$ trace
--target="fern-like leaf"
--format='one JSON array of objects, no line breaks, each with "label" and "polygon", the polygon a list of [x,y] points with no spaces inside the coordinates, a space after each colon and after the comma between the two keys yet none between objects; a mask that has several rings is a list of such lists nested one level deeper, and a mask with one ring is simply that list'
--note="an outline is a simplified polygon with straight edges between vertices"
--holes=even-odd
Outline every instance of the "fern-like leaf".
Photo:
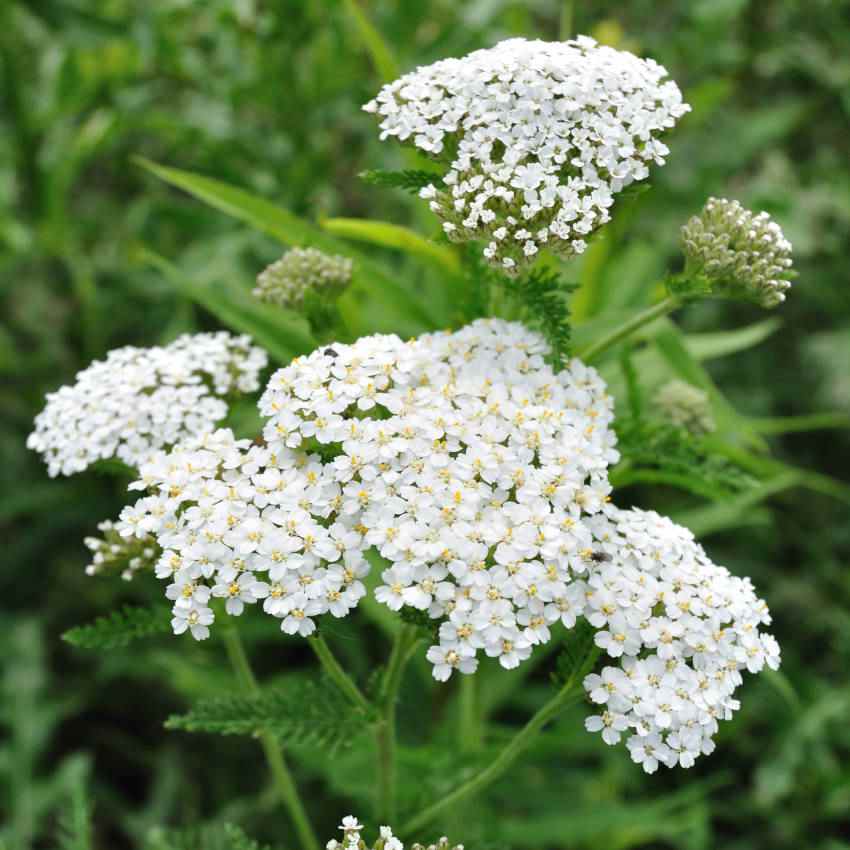
[{"label": "fern-like leaf", "polygon": [[256,695],[233,695],[200,700],[187,714],[170,716],[165,724],[167,729],[230,735],[245,735],[254,736],[262,732],[270,732],[282,740],[314,745],[333,752],[346,747],[373,719],[352,706],[335,684],[325,677],[296,679],[284,686],[268,689]]},{"label": "fern-like leaf", "polygon": [[367,184],[390,188],[399,188],[411,193],[417,193],[426,186],[433,185],[439,189],[444,188],[444,183],[442,178],[438,173],[424,170],[416,170],[412,169],[398,171],[382,170],[362,171],[359,176]]},{"label": "fern-like leaf", "polygon": [[241,828],[234,824],[210,822],[191,826],[180,830],[173,830],[157,827],[148,832],[143,850],[218,850],[272,850],[266,845],[261,845],[246,834]]},{"label": "fern-like leaf", "polygon": [[91,815],[91,808],[85,786],[79,783],[71,788],[68,804],[59,817],[57,841],[60,850],[93,850]]},{"label": "fern-like leaf", "polygon": [[721,500],[754,486],[757,482],[747,473],[724,458],[707,452],[703,447],[700,439],[692,436],[684,429],[668,423],[630,416],[619,419],[614,425],[618,438],[618,449],[625,464],[622,472],[613,471],[611,479],[615,487],[639,483],[667,484],[711,500]]},{"label": "fern-like leaf", "polygon": [[96,619],[93,623],[73,628],[63,634],[63,639],[75,646],[86,649],[106,650],[123,647],[138,639],[170,632],[170,613],[166,607],[140,607],[126,606],[122,609]]},{"label": "fern-like leaf", "polygon": [[576,623],[575,627],[569,630],[563,640],[563,645],[557,657],[553,679],[559,685],[581,683],[586,675],[592,670],[599,652],[594,641],[595,629],[583,619]]},{"label": "fern-like leaf", "polygon": [[561,368],[570,353],[571,327],[566,296],[577,288],[576,284],[568,283],[561,278],[557,271],[546,268],[538,268],[519,278],[499,277],[499,281],[523,309],[526,321],[537,328],[545,337],[551,348],[551,358],[557,368]]},{"label": "fern-like leaf", "polygon": [[252,839],[239,827],[235,824],[227,822],[224,826],[224,833],[228,843],[229,850],[272,850],[268,845],[260,845],[257,841]]}]

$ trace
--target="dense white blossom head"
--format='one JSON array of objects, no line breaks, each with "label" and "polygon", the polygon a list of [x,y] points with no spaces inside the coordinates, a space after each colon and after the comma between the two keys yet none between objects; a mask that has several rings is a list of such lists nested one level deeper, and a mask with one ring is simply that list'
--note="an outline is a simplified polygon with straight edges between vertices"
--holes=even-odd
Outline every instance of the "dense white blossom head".
[{"label": "dense white blossom head", "polygon": [[599,731],[607,744],[616,744],[624,737],[632,758],[651,773],[660,765],[690,767],[698,756],[712,752],[719,721],[728,720],[740,705],[734,694],[742,680],[741,671],[758,672],[766,665],[775,670],[779,664],[779,648],[773,637],[759,629],[771,622],[766,604],[756,596],[749,579],[737,577],[711,561],[689,531],[652,511],[612,510],[591,520],[597,549],[601,554],[588,575],[584,616],[597,630],[595,642],[614,663],[587,677],[583,686],[600,711],[585,722],[589,731]]},{"label": "dense white blossom head", "polygon": [[350,283],[354,264],[351,259],[336,255],[329,255],[314,248],[295,248],[289,249],[281,258],[270,265],[258,276],[253,294],[261,300],[287,307],[299,307],[308,292],[323,293],[339,293]]},{"label": "dense white blossom head", "polygon": [[220,332],[182,336],[168,346],[148,348],[125,347],[109,352],[104,361],[96,361],[76,375],[76,383],[48,394],[46,406],[35,420],[35,429],[26,444],[44,456],[50,476],[76,474],[99,460],[115,458],[135,468],[158,452],[189,436],[205,431],[227,415],[226,396],[258,390],[258,375],[268,360],[265,352],[250,343],[250,339]]},{"label": "dense white blossom head", "polygon": [[684,286],[688,286],[688,277],[696,276],[703,277],[712,294],[752,301],[768,308],[777,306],[784,301],[795,273],[792,268],[791,245],[776,222],[765,212],[753,213],[734,200],[710,198],[699,215],[692,217],[682,229],[682,244],[686,259]]},{"label": "dense white blossom head", "polygon": [[[614,446],[612,401],[597,373],[575,359],[557,373],[544,361],[548,348],[542,338],[517,323],[482,319],[454,333],[434,333],[406,343],[394,336],[368,336],[353,344],[326,346],[274,373],[259,403],[266,420],[263,445],[244,444],[225,431],[181,447],[143,467],[137,487],[150,493],[122,514],[122,534],[155,534],[164,551],[156,571],[168,581],[176,612],[194,610],[210,617],[209,597],[224,596],[230,614],[259,599],[288,633],[311,634],[320,615],[346,616],[364,594],[365,550],[374,546],[387,563],[376,598],[394,610],[411,607],[441,622],[439,642],[427,652],[439,679],[454,671],[473,673],[480,650],[513,668],[549,636],[549,626],[558,620],[572,625],[577,603],[568,587],[574,572],[583,572],[591,536],[582,519],[600,510],[608,498],[607,466],[619,458]],[[207,624],[192,633],[205,636]]]},{"label": "dense white blossom head", "polygon": [[647,178],[650,164],[663,164],[669,150],[659,137],[689,110],[677,86],[658,63],[601,45],[586,36],[567,42],[543,42],[514,38],[458,59],[446,59],[418,69],[385,86],[364,108],[381,116],[381,138],[393,137],[449,164],[442,186],[430,185],[422,190],[451,240],[486,240],[485,256],[490,263],[508,273],[517,271],[545,247],[565,257],[583,252],[589,236],[608,220],[615,195],[633,182]]}]

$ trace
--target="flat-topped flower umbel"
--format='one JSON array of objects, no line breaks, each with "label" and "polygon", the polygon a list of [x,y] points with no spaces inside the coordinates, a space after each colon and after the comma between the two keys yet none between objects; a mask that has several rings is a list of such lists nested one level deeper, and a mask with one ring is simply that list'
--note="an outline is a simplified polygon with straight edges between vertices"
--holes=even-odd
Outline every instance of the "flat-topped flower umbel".
[{"label": "flat-topped flower umbel", "polygon": [[664,68],[654,62],[601,45],[586,36],[564,43],[511,39],[459,59],[447,59],[422,67],[385,86],[364,108],[381,116],[381,138],[394,137],[449,165],[441,185],[432,184],[421,191],[452,241],[485,240],[484,255],[490,263],[511,274],[532,261],[543,246],[566,258],[584,251],[587,238],[607,221],[616,194],[634,182],[647,179],[650,164],[663,164],[669,148],[659,139],[689,108]]},{"label": "flat-topped flower umbel", "polygon": [[732,696],[742,681],[741,671],[758,672],[766,665],[775,670],[779,665],[779,648],[772,636],[759,630],[771,621],[765,602],[757,597],[750,582],[713,563],[688,530],[650,510],[614,510],[591,521],[599,549],[607,558],[592,569],[587,582],[585,616],[597,630],[595,643],[620,664],[585,678],[585,689],[602,712],[585,721],[589,731],[600,731],[607,744],[616,744],[624,733],[632,758],[651,774],[659,765],[691,767],[698,755],[712,753],[719,721],[730,719],[741,703]]},{"label": "flat-topped flower umbel", "polygon": [[97,461],[115,458],[136,469],[161,449],[169,448],[183,439],[207,431],[227,415],[226,396],[254,392],[259,388],[259,374],[268,361],[265,351],[253,345],[249,337],[219,332],[183,335],[167,346],[146,348],[126,347],[110,351],[104,361],[96,361],[76,375],[76,383],[48,394],[46,406],[35,420],[35,428],[26,445],[44,455],[51,476],[79,473]]}]

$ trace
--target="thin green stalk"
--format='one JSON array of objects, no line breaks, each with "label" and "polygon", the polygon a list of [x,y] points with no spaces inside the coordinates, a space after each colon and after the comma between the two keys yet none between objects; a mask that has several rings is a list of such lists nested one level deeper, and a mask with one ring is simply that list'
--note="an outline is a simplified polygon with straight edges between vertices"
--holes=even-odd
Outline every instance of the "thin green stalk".
[{"label": "thin green stalk", "polygon": [[309,642],[326,673],[358,708],[367,711],[371,708],[369,702],[348,674],[344,671],[324,639],[319,635],[315,635],[309,638]]},{"label": "thin green stalk", "polygon": [[376,741],[378,757],[378,818],[384,822],[394,822],[396,815],[396,705],[404,669],[419,639],[414,626],[405,625],[397,634],[379,692],[380,717],[376,729]]},{"label": "thin green stalk", "polygon": [[459,706],[458,741],[460,750],[464,752],[473,752],[479,748],[481,739],[481,729],[478,690],[479,677],[475,675],[461,675],[459,683]]},{"label": "thin green stalk", "polygon": [[574,0],[563,0],[561,10],[559,30],[559,40],[566,41],[574,37]]},{"label": "thin green stalk", "polygon": [[[260,733],[259,738],[277,791],[294,825],[301,847],[305,850],[320,850],[320,844],[311,826],[293,778],[289,770],[280,747],[274,736],[265,731]],[[229,625],[222,630],[228,655],[235,674],[241,686],[250,694],[259,693],[259,688],[246,654],[240,636],[235,628]]]},{"label": "thin green stalk", "polygon": [[642,327],[676,310],[683,302],[678,296],[670,295],[661,301],[637,314],[614,330],[589,346],[579,353],[579,357],[586,363],[591,363],[606,351],[627,338]]},{"label": "thin green stalk", "polygon": [[552,720],[573,702],[581,694],[581,676],[573,676],[563,686],[527,723],[511,740],[490,764],[446,796],[429,806],[406,823],[399,832],[403,835],[410,835],[428,825],[437,815],[470,796],[482,790],[505,773],[518,756],[527,749],[546,724]]}]

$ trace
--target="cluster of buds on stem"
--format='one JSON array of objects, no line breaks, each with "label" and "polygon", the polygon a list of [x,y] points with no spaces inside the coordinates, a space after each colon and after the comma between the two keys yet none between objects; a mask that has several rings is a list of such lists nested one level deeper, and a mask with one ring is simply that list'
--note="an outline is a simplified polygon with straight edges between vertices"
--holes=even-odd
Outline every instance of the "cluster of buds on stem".
[{"label": "cluster of buds on stem", "polygon": [[340,256],[326,254],[314,248],[292,248],[279,259],[266,268],[257,278],[257,284],[252,293],[260,300],[291,308],[297,308],[303,305],[306,297],[311,293],[325,296],[336,297],[349,285],[354,265],[350,259]]},{"label": "cluster of buds on stem", "polygon": [[152,570],[162,551],[156,540],[151,534],[138,538],[125,538],[120,535],[112,521],[105,520],[97,525],[102,536],[91,536],[84,539],[85,544],[92,554],[92,560],[85,570],[87,575],[93,576],[105,573],[119,573],[124,580],[131,580],[136,572],[145,569]]},{"label": "cluster of buds on stem", "polygon": [[716,426],[707,393],[682,380],[672,380],[660,388],[655,397],[655,401],[663,418],[672,424],[686,430],[694,436],[700,436],[713,432]]},{"label": "cluster of buds on stem", "polygon": [[784,236],[779,226],[766,212],[754,213],[744,208],[738,201],[710,198],[699,215],[692,217],[682,229],[682,244],[687,266],[683,278],[686,295],[689,287],[700,286],[703,294],[752,301],[768,309],[783,302],[795,274],[792,269],[791,244]]}]

